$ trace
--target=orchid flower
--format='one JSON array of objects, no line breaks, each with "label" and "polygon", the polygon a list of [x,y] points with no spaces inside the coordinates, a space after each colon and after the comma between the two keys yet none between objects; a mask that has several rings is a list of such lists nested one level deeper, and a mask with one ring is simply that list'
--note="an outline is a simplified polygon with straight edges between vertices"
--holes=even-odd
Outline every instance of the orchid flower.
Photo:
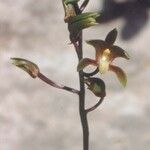
[{"label": "orchid flower", "polygon": [[114,29],[113,30],[109,32],[104,41],[102,40],[91,40],[87,41],[86,40],[87,44],[91,45],[95,48],[96,52],[96,56],[95,60],[88,58],[83,58],[79,63],[77,69],[78,71],[82,70],[86,67],[90,65],[93,65],[98,67],[100,73],[103,74],[110,70],[111,71],[113,71],[117,76],[121,84],[125,87],[127,82],[127,77],[124,71],[120,68],[116,66],[112,65],[113,60],[118,57],[120,57],[124,58],[128,60],[129,58],[129,56],[127,52],[121,48],[115,45],[114,44],[115,41],[117,37],[117,31],[118,30]]}]

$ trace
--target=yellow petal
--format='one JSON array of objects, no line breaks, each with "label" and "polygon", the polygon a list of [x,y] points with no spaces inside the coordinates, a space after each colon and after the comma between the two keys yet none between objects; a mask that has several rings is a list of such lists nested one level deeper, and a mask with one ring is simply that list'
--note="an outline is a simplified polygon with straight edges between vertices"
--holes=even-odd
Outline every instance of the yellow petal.
[{"label": "yellow petal", "polygon": [[109,69],[110,61],[111,63],[110,58],[110,54],[111,54],[109,49],[108,49],[104,50],[104,51],[102,55],[102,57],[100,57],[99,62],[99,70],[101,74],[102,74],[106,73]]}]

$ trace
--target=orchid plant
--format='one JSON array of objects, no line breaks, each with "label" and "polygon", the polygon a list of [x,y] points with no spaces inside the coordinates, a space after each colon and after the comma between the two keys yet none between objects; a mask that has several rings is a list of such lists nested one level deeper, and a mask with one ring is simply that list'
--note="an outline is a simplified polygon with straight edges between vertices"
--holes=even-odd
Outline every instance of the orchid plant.
[{"label": "orchid plant", "polygon": [[[85,42],[95,48],[96,56],[94,60],[90,58],[83,58],[83,51],[82,47],[83,39],[82,34],[83,34],[82,30],[84,29],[98,24],[96,20],[100,15],[99,13],[87,12],[83,12],[90,0],[84,0],[80,6],[78,2],[81,0],[62,0],[63,5],[65,14],[64,20],[68,25],[69,35],[72,46],[73,45],[79,61],[77,65],[77,70],[79,73],[79,79],[80,89],[75,89],[71,87],[66,86],[53,81],[47,77],[42,73],[40,71],[39,67],[34,63],[28,60],[21,58],[11,58],[14,65],[22,69],[28,73],[32,78],[38,78],[53,87],[64,90],[70,92],[79,96],[79,111],[83,133],[83,150],[89,150],[89,129],[87,115],[90,112],[94,111],[103,101],[106,94],[105,88],[105,84],[103,80],[97,77],[92,77],[99,72],[104,75],[108,70],[115,72],[120,82],[125,87],[127,82],[127,77],[125,73],[122,69],[117,66],[112,65],[113,60],[118,57],[121,57],[129,60],[129,56],[127,52],[118,46],[114,45],[114,43],[117,37],[117,30],[115,29],[109,32],[104,40],[89,40]],[[99,97],[99,101],[93,106],[89,108],[85,108],[86,101],[85,98],[85,84],[87,87],[96,97]],[[89,65],[93,65],[97,67],[95,71],[87,73],[82,70]]]}]

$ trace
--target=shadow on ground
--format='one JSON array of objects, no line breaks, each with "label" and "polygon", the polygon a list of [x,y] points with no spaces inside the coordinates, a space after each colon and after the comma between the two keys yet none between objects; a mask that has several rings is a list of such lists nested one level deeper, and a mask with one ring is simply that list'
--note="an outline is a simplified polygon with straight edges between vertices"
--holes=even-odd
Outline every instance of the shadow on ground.
[{"label": "shadow on ground", "polygon": [[122,2],[118,2],[115,0],[106,0],[103,2],[102,15],[98,18],[98,22],[102,23],[106,23],[119,18],[123,18],[125,20],[124,27],[123,25],[121,36],[123,40],[129,40],[134,37],[138,35],[138,34],[141,30],[145,26],[148,21],[149,17],[148,16],[148,11],[150,7],[150,1],[148,0],[126,0]]}]

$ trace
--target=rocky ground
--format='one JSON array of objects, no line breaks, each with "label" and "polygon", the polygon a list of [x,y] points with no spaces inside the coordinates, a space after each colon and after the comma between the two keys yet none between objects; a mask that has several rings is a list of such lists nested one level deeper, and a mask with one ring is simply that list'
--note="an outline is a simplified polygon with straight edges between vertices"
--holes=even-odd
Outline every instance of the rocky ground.
[{"label": "rocky ground", "polygon": [[[0,0],[0,77],[1,81],[0,88],[0,150],[67,150],[82,150],[82,134],[78,110],[78,97],[70,93],[55,89],[49,86],[37,79],[33,80],[24,72],[11,65],[10,57],[22,57],[33,61],[41,67],[41,71],[54,80],[72,87],[78,88],[78,76],[76,71],[77,59],[72,45],[68,45],[69,41],[67,27],[63,20],[64,15],[62,5],[60,0]],[[119,30],[119,35],[116,43],[128,51],[131,57],[130,61],[120,59],[115,62],[127,72],[128,76],[128,84],[126,88],[122,88],[113,73],[109,73],[101,77],[105,80],[107,89],[107,95],[103,103],[100,108],[88,115],[90,130],[90,150],[144,150],[150,150],[150,103],[149,99],[150,89],[150,53],[149,49],[150,29],[149,10],[145,8],[138,16],[135,10],[124,14],[121,16],[84,31],[84,39],[97,38],[103,39],[109,31],[115,27]],[[102,9],[102,3],[97,0],[93,0],[85,11],[98,11]],[[86,95],[87,103],[87,107],[92,105],[98,100],[88,90]],[[94,56],[94,50],[89,46],[84,43],[84,56]],[[135,29],[134,25],[137,25],[137,30],[135,30],[133,37],[123,36],[126,32],[123,31],[125,27],[131,31]],[[129,19],[132,13],[134,24],[131,23],[133,19]],[[143,21],[145,14],[147,15]]]}]

